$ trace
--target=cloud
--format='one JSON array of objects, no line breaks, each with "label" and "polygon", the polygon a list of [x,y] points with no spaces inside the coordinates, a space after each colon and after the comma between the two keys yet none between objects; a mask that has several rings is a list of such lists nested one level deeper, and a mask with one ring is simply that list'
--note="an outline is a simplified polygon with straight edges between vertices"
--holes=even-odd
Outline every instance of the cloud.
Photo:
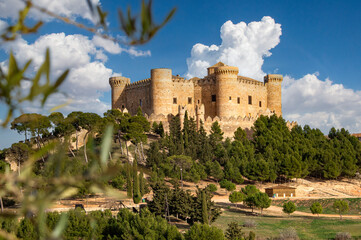
[{"label": "cloud", "polygon": [[285,76],[282,88],[283,113],[285,118],[291,120],[296,120],[299,124],[304,125],[306,124],[312,127],[321,129],[326,134],[332,127],[339,128],[343,128],[347,129],[351,132],[361,132],[361,113],[359,109],[361,105],[361,92],[346,88],[341,84],[337,84],[328,79],[320,80],[317,73],[315,74],[308,74],[297,80],[289,76]]},{"label": "cloud", "polygon": [[252,22],[248,24],[241,22],[237,24],[234,24],[230,21],[225,22],[221,28],[220,35],[222,41],[219,46],[215,45],[208,46],[200,43],[195,44],[191,51],[191,57],[187,59],[188,71],[186,75],[190,78],[195,76],[202,77],[206,75],[206,68],[220,61],[221,61],[228,65],[237,66],[239,69],[240,75],[244,75],[250,77],[261,80],[265,74],[262,70],[263,58],[271,56],[271,49],[278,45],[282,34],[281,25],[276,23],[272,17],[264,16],[260,22]]},{"label": "cloud", "polygon": [[[79,17],[95,22],[93,17],[85,0],[33,0],[33,3],[37,5],[42,6],[51,11],[62,16],[71,18],[72,19]],[[23,9],[25,5],[23,0],[0,0],[0,17],[3,18],[17,19],[19,10]],[[47,15],[41,14],[38,10],[33,9],[29,12],[29,16],[34,19],[39,20],[51,21],[53,19]],[[95,5],[100,4],[98,0],[90,0]]]},{"label": "cloud", "polygon": [[[73,35],[66,35],[63,33],[54,33],[39,37],[35,42],[29,43],[21,38],[8,44],[2,45],[7,52],[11,49],[21,65],[25,64],[25,60],[32,59],[31,70],[29,75],[36,71],[43,62],[46,49],[50,48],[51,64],[51,77],[54,79],[67,69],[71,69],[67,79],[60,88],[60,92],[66,93],[67,95],[57,94],[50,98],[46,107],[47,110],[60,104],[66,103],[70,98],[72,103],[65,107],[64,112],[68,112],[71,110],[91,111],[100,113],[109,108],[108,104],[100,101],[99,98],[106,92],[110,90],[108,79],[115,73],[105,66],[105,62],[103,58],[98,56],[105,54],[102,50],[97,48],[93,41],[87,37],[79,34]],[[35,103],[25,105],[26,111],[33,112],[40,112],[40,106]],[[24,83],[23,88],[29,88]],[[7,64],[2,62],[2,66]]]},{"label": "cloud", "polygon": [[103,48],[106,51],[112,54],[118,54],[122,52],[125,52],[132,56],[138,57],[145,56],[151,56],[151,54],[150,50],[145,51],[137,50],[137,49],[133,47],[127,48],[123,48],[116,42],[112,41],[108,39],[105,39],[99,36],[95,35],[92,40],[95,46]]}]

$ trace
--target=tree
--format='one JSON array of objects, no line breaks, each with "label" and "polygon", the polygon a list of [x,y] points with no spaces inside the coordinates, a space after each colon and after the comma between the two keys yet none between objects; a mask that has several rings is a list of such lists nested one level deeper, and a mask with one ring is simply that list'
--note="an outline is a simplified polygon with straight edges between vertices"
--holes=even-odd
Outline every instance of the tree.
[{"label": "tree", "polygon": [[205,224],[209,224],[208,214],[208,210],[207,203],[206,194],[204,190],[202,192],[202,223]]},{"label": "tree", "polygon": [[233,203],[236,203],[236,208],[237,206],[237,204],[238,202],[242,202],[244,199],[244,194],[242,192],[234,191],[229,195],[229,201]]},{"label": "tree", "polygon": [[136,158],[133,162],[133,201],[136,205],[137,204],[140,202],[142,195],[141,197],[140,191],[139,180],[137,167],[137,163]]},{"label": "tree", "polygon": [[255,198],[256,206],[257,207],[261,209],[261,216],[264,208],[269,208],[271,204],[271,200],[267,194],[265,193],[259,192],[255,194]]},{"label": "tree", "polygon": [[171,162],[175,166],[177,166],[180,172],[181,182],[183,188],[183,170],[187,171],[188,170],[189,170],[192,165],[192,161],[191,157],[183,155],[174,155],[172,156],[167,158],[167,161]]},{"label": "tree", "polygon": [[313,214],[317,214],[319,217],[319,213],[320,215],[323,211],[322,205],[318,202],[315,202],[311,205],[310,209],[312,213]]},{"label": "tree", "polygon": [[344,200],[336,200],[333,205],[333,209],[340,215],[340,219],[342,220],[342,214],[347,213],[349,210],[349,206],[348,202],[347,202]]},{"label": "tree", "polygon": [[236,189],[236,185],[230,181],[229,181],[225,179],[223,179],[220,183],[220,187],[223,188],[224,188],[228,191],[232,191]]},{"label": "tree", "polygon": [[228,229],[227,227],[225,235],[228,240],[244,240],[245,238],[244,239],[245,234],[242,231],[242,227],[236,222],[230,222],[232,223],[228,224]]},{"label": "tree", "polygon": [[210,184],[208,185],[207,186],[208,190],[213,193],[217,191],[217,186],[214,184]]},{"label": "tree", "polygon": [[184,234],[185,240],[210,240],[208,239],[217,240],[224,240],[224,235],[222,230],[217,228],[213,226],[210,226],[206,224],[200,224],[196,223]]},{"label": "tree", "polygon": [[86,163],[88,163],[87,150],[86,152],[87,146],[87,140],[88,134],[96,130],[98,130],[100,129],[101,117],[95,113],[81,113],[79,117],[79,126],[87,131],[85,135],[84,136],[83,142],[84,144],[84,155]]},{"label": "tree", "polygon": [[296,212],[296,205],[291,201],[289,201],[283,204],[283,212],[288,214],[290,217],[290,214],[294,212],[295,210]]}]

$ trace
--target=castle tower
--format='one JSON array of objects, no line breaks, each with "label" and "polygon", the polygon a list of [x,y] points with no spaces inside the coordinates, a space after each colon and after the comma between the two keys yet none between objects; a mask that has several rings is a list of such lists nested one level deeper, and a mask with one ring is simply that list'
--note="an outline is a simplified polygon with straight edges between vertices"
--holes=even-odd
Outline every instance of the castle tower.
[{"label": "castle tower", "polygon": [[267,88],[267,100],[268,108],[272,111],[274,111],[277,116],[281,116],[282,114],[282,109],[281,88],[281,84],[283,80],[283,76],[278,74],[269,74],[264,77],[264,82]]},{"label": "castle tower", "polygon": [[130,84],[130,78],[123,77],[121,76],[116,76],[118,77],[113,77],[109,78],[109,83],[111,87],[112,97],[112,109],[119,109],[123,110],[126,106],[126,94],[124,90],[127,84]]},{"label": "castle tower", "polygon": [[216,87],[217,91],[216,100],[217,116],[221,118],[226,117],[228,118],[232,116],[238,116],[237,105],[237,95],[238,97],[237,91],[239,87],[237,79],[238,69],[239,68],[235,67],[224,65],[226,66],[219,66],[214,69],[214,73],[216,77]]},{"label": "castle tower", "polygon": [[166,115],[172,112],[172,77],[172,73],[171,69],[161,68],[156,69],[151,69],[151,107],[152,111],[151,112],[157,115],[162,114]]}]

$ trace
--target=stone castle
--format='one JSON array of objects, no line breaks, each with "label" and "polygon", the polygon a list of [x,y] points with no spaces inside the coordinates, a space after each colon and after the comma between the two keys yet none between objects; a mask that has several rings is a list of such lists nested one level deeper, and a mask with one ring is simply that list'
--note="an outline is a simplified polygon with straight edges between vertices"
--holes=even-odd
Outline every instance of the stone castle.
[{"label": "stone castle", "polygon": [[[196,77],[188,80],[183,78],[178,75],[174,76],[171,69],[161,68],[151,70],[151,77],[147,79],[131,83],[129,78],[123,77],[111,77],[109,81],[112,91],[112,108],[135,114],[140,106],[147,119],[151,122],[162,122],[166,131],[169,129],[169,123],[172,117],[179,114],[182,123],[182,121],[186,110],[189,116],[195,118],[198,128],[203,121],[205,130],[209,132],[213,122],[218,121],[224,133],[224,137],[232,137],[235,130],[239,127],[250,129],[253,125],[254,121],[261,115],[265,115],[269,116],[273,114],[282,115],[281,86],[283,79],[283,75],[273,74],[269,74],[264,77],[264,83],[244,76],[238,76],[238,68],[220,62],[208,68],[208,75],[201,79]],[[295,123],[288,122],[289,127],[292,127]]]}]

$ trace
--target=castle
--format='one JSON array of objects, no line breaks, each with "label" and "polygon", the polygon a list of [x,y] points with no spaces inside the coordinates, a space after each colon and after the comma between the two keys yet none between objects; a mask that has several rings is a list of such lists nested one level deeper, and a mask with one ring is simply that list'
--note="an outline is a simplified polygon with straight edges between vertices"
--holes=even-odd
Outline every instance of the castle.
[{"label": "castle", "polygon": [[[112,91],[112,108],[135,114],[140,106],[147,119],[151,122],[162,122],[166,131],[169,129],[169,123],[172,117],[178,114],[182,122],[186,110],[189,116],[195,118],[198,128],[203,121],[205,130],[209,132],[213,122],[218,121],[224,133],[224,137],[232,137],[235,130],[239,127],[250,129],[253,125],[254,121],[261,115],[265,115],[269,116],[273,114],[282,115],[281,86],[283,79],[282,75],[274,74],[269,74],[264,77],[264,83],[247,77],[238,76],[238,68],[220,62],[208,68],[208,75],[201,79],[196,77],[188,80],[183,78],[178,75],[174,76],[171,69],[161,68],[151,70],[151,77],[147,79],[131,83],[129,78],[123,77],[111,77],[109,81]],[[288,123],[289,126],[297,123]]]}]

